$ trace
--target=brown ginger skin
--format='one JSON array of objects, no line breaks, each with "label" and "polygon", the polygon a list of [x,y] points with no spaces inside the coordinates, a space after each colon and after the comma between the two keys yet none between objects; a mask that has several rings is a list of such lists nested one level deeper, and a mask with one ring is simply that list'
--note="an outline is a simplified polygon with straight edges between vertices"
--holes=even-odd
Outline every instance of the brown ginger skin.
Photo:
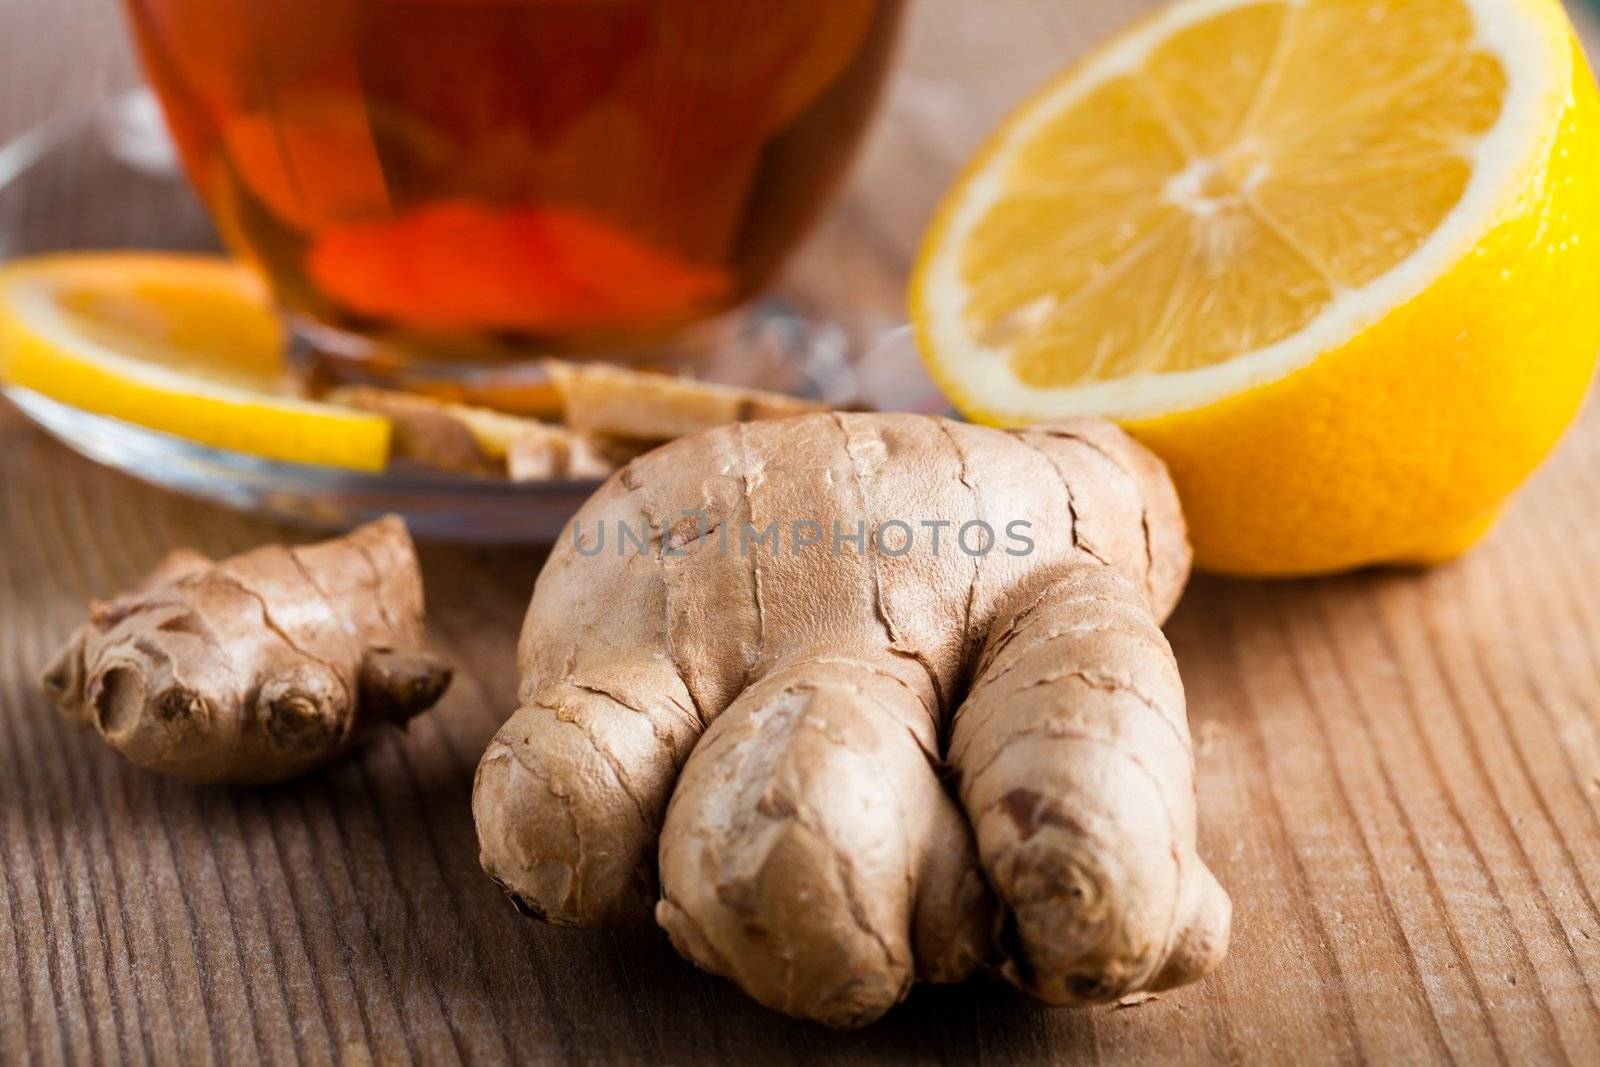
[{"label": "brown ginger skin", "polygon": [[[553,922],[601,926],[655,917],[686,956],[776,1009],[842,1027],[870,1022],[904,997],[913,980],[957,981],[985,964],[1050,1003],[1089,1004],[1198,980],[1226,953],[1231,904],[1196,853],[1193,762],[1178,671],[1159,628],[1187,581],[1189,554],[1175,493],[1161,463],[1109,423],[1085,421],[1013,433],[914,415],[821,414],[720,428],[675,442],[630,463],[590,499],[540,575],[520,641],[521,705],[486,750],[473,796],[483,865],[525,908]],[[911,552],[792,547],[792,523],[874,529],[893,518],[917,527]],[[1033,550],[969,555],[954,546],[962,524],[982,519],[1000,534],[1021,520]],[[651,531],[648,552],[592,551],[602,524],[613,539],[617,523]],[[739,530],[778,521],[784,545],[741,554]],[[921,521],[949,521],[936,555]]]},{"label": "brown ginger skin", "polygon": [[265,783],[298,776],[348,751],[386,724],[400,725],[438,701],[450,681],[451,669],[425,648],[421,575],[413,546],[401,520],[390,517],[362,527],[346,537],[310,546],[266,546],[217,563],[189,550],[173,553],[137,590],[91,606],[89,620],[76,632],[43,677],[44,689],[67,718],[94,728],[108,744],[141,766],[196,783]]}]

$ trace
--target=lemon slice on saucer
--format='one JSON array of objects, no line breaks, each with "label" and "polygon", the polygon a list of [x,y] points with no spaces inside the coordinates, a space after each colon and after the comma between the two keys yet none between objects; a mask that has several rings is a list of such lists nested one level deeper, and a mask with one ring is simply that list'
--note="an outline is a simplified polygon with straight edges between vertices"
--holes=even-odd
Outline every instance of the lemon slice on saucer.
[{"label": "lemon slice on saucer", "polygon": [[284,336],[260,282],[246,270],[218,257],[136,253],[61,254],[15,261],[0,269],[0,379],[68,404],[220,448],[288,462],[366,470],[382,469],[389,452],[389,423],[378,416],[303,399],[284,361]]}]

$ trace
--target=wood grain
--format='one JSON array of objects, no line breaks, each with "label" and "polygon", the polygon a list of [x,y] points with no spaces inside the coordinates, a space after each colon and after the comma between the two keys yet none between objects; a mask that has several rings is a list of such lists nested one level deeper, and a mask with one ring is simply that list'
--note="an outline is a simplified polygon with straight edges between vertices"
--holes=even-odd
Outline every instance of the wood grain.
[{"label": "wood grain", "polygon": [[[1169,629],[1187,681],[1198,748],[1203,851],[1237,904],[1233,955],[1210,981],[1133,1008],[1049,1011],[992,982],[919,990],[884,1022],[858,1034],[836,1034],[775,1016],[679,960],[660,934],[562,931],[518,918],[478,869],[468,803],[473,765],[513,698],[512,646],[539,555],[432,547],[424,553],[434,632],[462,669],[443,706],[364,755],[293,786],[247,790],[189,788],[137,771],[55,716],[36,692],[35,677],[90,598],[124,587],[177,543],[219,554],[295,534],[146,488],[68,455],[8,411],[0,412],[0,1061],[176,1063],[827,1062],[1600,1062],[1600,415],[1587,416],[1486,544],[1461,563],[1429,573],[1379,573],[1271,585],[1197,579]],[[896,93],[846,200],[796,270],[800,285],[869,323],[896,316],[907,256],[939,188],[985,126],[1037,76],[1146,4],[1102,0],[919,1]],[[63,57],[89,56],[108,85],[127,75],[116,19],[105,0],[0,0],[0,133],[16,130],[84,87]]]}]

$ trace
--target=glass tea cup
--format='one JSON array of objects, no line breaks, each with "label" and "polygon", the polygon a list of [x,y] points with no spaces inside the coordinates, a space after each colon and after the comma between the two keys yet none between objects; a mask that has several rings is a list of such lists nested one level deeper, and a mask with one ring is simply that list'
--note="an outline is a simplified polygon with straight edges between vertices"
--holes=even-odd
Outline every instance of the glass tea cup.
[{"label": "glass tea cup", "polygon": [[879,97],[904,0],[126,0],[148,77],[156,90],[188,173],[231,252],[263,273],[297,335],[298,348],[344,370],[383,368],[393,377],[465,373],[535,354],[592,354],[615,358],[695,351],[717,323],[767,285],[836,187]]}]

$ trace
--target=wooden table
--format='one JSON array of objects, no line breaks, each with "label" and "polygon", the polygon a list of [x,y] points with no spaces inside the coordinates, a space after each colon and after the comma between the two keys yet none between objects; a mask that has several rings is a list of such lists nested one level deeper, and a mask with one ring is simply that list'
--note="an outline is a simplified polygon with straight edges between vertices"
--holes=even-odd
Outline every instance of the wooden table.
[{"label": "wooden table", "polygon": [[[221,554],[292,533],[152,490],[75,458],[8,412],[0,413],[0,1060],[185,1062],[824,1061],[1488,1061],[1600,1063],[1600,417],[1586,418],[1484,546],[1463,562],[1428,574],[1383,573],[1271,585],[1197,579],[1169,630],[1188,683],[1198,752],[1203,852],[1236,901],[1233,955],[1210,981],[1132,1008],[1049,1011],[992,982],[920,990],[877,1027],[842,1035],[778,1017],[681,961],[659,933],[559,931],[518,917],[479,870],[467,798],[477,755],[513,702],[513,641],[540,554],[436,548],[424,552],[434,631],[462,669],[441,708],[363,755],[290,787],[196,790],[136,770],[52,714],[34,680],[89,598],[124,587],[175,544]],[[939,186],[984,127],[1042,71],[1146,5],[1119,0],[918,0],[899,83],[848,199],[796,272],[863,316],[895,316],[907,256]],[[127,77],[116,17],[105,0],[0,0],[0,133],[85,93],[84,64],[106,85]]]}]

